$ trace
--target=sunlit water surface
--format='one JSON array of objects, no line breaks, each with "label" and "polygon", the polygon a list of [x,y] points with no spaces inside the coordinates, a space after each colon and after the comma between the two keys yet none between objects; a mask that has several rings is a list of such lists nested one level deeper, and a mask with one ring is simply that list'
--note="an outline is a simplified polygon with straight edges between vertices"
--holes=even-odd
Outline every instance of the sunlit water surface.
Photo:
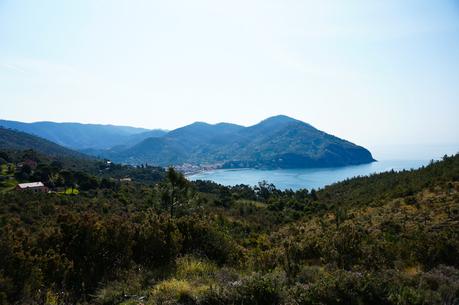
[{"label": "sunlit water surface", "polygon": [[279,189],[291,189],[295,190],[303,188],[312,189],[322,188],[327,185],[353,177],[361,176],[393,170],[399,171],[404,170],[415,169],[428,164],[430,160],[384,160],[368,164],[335,168],[303,169],[280,169],[270,170],[248,169],[221,169],[199,173],[188,177],[192,180],[210,180],[223,185],[235,185],[240,184],[255,185],[260,181],[266,180],[267,182],[272,183]]},{"label": "sunlit water surface", "polygon": [[313,188],[317,189],[352,177],[361,176],[393,170],[397,171],[415,169],[429,164],[430,160],[437,160],[446,154],[451,155],[459,152],[459,142],[454,144],[416,145],[407,144],[403,145],[382,145],[369,147],[374,157],[379,161],[368,164],[335,168],[303,169],[282,169],[270,170],[248,169],[222,169],[199,173],[188,177],[190,180],[210,180],[225,185],[247,184],[252,186],[263,180],[273,184],[280,189],[291,189],[296,190],[302,188],[312,189]]}]

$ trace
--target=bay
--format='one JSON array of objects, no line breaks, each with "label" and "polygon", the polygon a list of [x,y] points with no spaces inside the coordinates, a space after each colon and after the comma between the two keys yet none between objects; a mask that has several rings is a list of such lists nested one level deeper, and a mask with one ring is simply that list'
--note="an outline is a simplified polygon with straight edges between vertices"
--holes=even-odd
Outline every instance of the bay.
[{"label": "bay", "polygon": [[191,180],[209,180],[224,185],[230,185],[245,184],[253,186],[259,182],[264,180],[275,185],[279,189],[288,189],[297,190],[302,188],[311,189],[316,189],[350,178],[358,176],[363,176],[393,170],[397,171],[415,169],[429,164],[430,160],[407,160],[402,159],[398,160],[382,160],[368,164],[333,168],[283,169],[266,170],[254,169],[220,169],[198,173],[187,177]]}]

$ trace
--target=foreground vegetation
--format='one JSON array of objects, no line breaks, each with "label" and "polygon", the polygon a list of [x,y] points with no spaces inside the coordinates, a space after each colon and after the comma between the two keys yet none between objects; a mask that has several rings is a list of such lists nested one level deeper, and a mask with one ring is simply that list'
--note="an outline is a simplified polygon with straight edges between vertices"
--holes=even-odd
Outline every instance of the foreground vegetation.
[{"label": "foreground vegetation", "polygon": [[[156,183],[115,183],[108,171],[80,169],[92,183],[86,186],[80,181],[73,181],[72,187],[79,189],[79,193],[37,193],[9,191],[0,192],[0,304],[272,304],[459,304],[459,154],[415,171],[393,172],[351,179],[320,190],[281,191],[264,182],[255,187],[243,186],[227,187],[204,181],[190,182],[171,169],[159,175]],[[10,173],[5,165],[20,162],[21,154],[10,155],[3,153],[2,173],[23,181],[30,179],[45,166],[51,166],[51,160],[39,161],[36,169],[24,176],[17,169]],[[58,176],[65,176],[66,166],[57,170]],[[43,179],[49,184],[55,179]]]}]

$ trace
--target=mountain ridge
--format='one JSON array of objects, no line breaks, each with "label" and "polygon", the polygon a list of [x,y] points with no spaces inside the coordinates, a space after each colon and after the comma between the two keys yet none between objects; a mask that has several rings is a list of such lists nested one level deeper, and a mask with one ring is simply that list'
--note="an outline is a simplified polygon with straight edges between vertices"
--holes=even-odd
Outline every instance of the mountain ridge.
[{"label": "mountain ridge", "polygon": [[55,143],[75,150],[96,149],[107,149],[119,145],[126,146],[130,146],[135,144],[150,136],[161,136],[168,132],[155,129],[151,130],[143,128],[105,124],[92,124],[69,122],[60,123],[48,121],[41,121],[29,123],[7,120],[0,120],[0,126],[32,134],[51,141]]},{"label": "mountain ridge", "polygon": [[5,150],[28,150],[32,149],[40,153],[54,157],[65,157],[85,159],[93,159],[93,157],[84,154],[70,149],[62,146],[46,139],[24,132],[6,128],[0,127],[0,149]]},{"label": "mountain ridge", "polygon": [[365,148],[317,129],[309,124],[285,115],[277,115],[265,119],[256,124],[247,127],[235,124],[223,122],[212,124],[198,121],[167,132],[162,130],[150,130],[125,126],[70,123],[60,123],[46,122],[28,123],[0,120],[0,125],[8,125],[51,141],[63,146],[80,151],[86,154],[110,159],[116,162],[134,165],[147,163],[165,167],[187,164],[216,167],[231,168],[249,167],[254,168],[295,168],[334,167],[367,163],[375,161],[369,151]]},{"label": "mountain ridge", "polygon": [[226,123],[209,124],[204,122],[196,122],[171,131],[167,134],[161,137],[153,139],[146,139],[127,149],[120,151],[107,151],[100,153],[105,157],[112,159],[117,162],[137,164],[146,163],[164,166],[177,165],[188,163],[197,165],[210,164],[225,168],[242,167],[271,168],[331,167],[369,163],[375,161],[367,149],[319,130],[309,124],[284,115],[278,115],[264,120],[256,124],[246,127],[234,124]]}]

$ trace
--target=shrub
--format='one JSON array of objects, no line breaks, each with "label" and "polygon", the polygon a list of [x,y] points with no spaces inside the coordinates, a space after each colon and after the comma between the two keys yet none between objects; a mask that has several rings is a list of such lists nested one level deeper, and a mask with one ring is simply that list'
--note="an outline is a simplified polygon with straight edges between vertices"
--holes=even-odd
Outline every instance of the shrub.
[{"label": "shrub", "polygon": [[246,304],[257,305],[277,305],[281,303],[282,297],[282,287],[285,281],[279,274],[269,274],[267,275],[255,274],[237,281],[226,283],[225,286],[214,289],[210,289],[203,295],[199,301],[199,304],[206,305],[242,305]]},{"label": "shrub", "polygon": [[137,270],[132,270],[128,272],[124,272],[118,276],[120,280],[112,282],[105,284],[100,288],[96,292],[94,296],[95,301],[97,304],[106,305],[118,304],[126,299],[131,297],[137,294],[142,291],[142,287],[143,277]]},{"label": "shrub", "polygon": [[386,298],[385,291],[385,287],[379,279],[365,274],[354,272],[337,271],[332,273],[323,273],[319,280],[308,284],[298,284],[291,289],[289,294],[290,296],[288,303],[301,305],[312,304],[327,304],[331,305],[352,304],[376,304],[380,305],[389,304]]},{"label": "shrub", "polygon": [[211,223],[197,217],[186,216],[188,217],[183,217],[178,220],[178,227],[183,237],[184,236],[182,254],[195,254],[202,255],[214,261],[220,265],[236,261],[239,254],[239,250],[236,243],[225,233],[217,228]]},{"label": "shrub", "polygon": [[208,261],[199,260],[191,256],[185,256],[177,259],[176,263],[177,267],[176,274],[177,277],[183,279],[197,279],[201,280],[209,279],[217,271],[217,267],[212,263]]},{"label": "shrub", "polygon": [[136,238],[137,242],[134,248],[137,262],[149,266],[156,266],[173,261],[177,256],[181,249],[182,236],[173,220],[167,216],[159,216],[151,212],[144,219],[139,228]]},{"label": "shrub", "polygon": [[161,305],[162,304],[192,304],[196,303],[196,299],[201,295],[205,293],[209,288],[209,286],[200,284],[196,284],[185,280],[179,280],[174,278],[167,280],[163,281],[154,286],[150,292],[149,304]]}]

